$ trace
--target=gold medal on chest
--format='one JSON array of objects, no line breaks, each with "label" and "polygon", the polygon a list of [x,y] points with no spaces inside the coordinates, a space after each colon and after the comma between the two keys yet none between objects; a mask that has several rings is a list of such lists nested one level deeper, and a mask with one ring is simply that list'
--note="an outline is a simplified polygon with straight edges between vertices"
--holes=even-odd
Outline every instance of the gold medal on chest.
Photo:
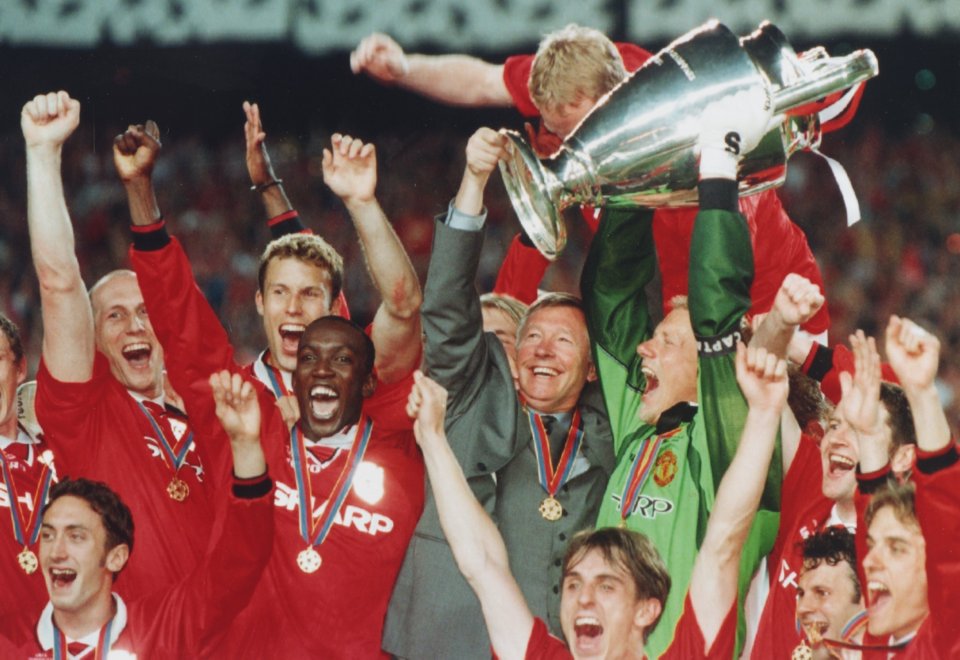
[{"label": "gold medal on chest", "polygon": [[320,554],[312,547],[310,547],[300,552],[297,557],[297,564],[301,571],[308,574],[311,574],[315,572],[320,568],[322,561]]},{"label": "gold medal on chest", "polygon": [[542,501],[539,506],[539,511],[542,517],[550,522],[554,522],[560,519],[563,514],[563,509],[561,504],[554,497],[550,496]]},{"label": "gold medal on chest", "polygon": [[189,496],[189,487],[187,483],[174,475],[167,487],[167,491],[170,498],[178,502],[182,502]]},{"label": "gold medal on chest", "polygon": [[791,656],[791,660],[812,660],[813,656],[812,650],[804,641],[793,650]]},{"label": "gold medal on chest", "polygon": [[24,547],[17,557],[18,562],[22,570],[29,575],[35,572],[38,567],[38,559],[34,552],[28,548]]}]

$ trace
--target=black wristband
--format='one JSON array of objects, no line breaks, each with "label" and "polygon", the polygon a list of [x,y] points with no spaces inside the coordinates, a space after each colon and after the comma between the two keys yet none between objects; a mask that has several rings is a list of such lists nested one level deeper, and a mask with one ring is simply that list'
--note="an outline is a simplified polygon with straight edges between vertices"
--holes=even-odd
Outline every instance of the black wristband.
[{"label": "black wristband", "polygon": [[814,355],[810,362],[806,375],[818,381],[822,382],[827,373],[833,368],[833,358],[834,350],[816,342],[814,342]]},{"label": "black wristband", "polygon": [[132,242],[135,250],[142,251],[157,251],[167,246],[171,240],[165,225],[165,221],[162,218],[151,225],[143,226],[131,225]]},{"label": "black wristband", "polygon": [[925,454],[922,452],[918,452],[916,463],[919,471],[929,475],[952,466],[960,459],[956,445],[951,438],[950,444],[942,450],[931,454]]},{"label": "black wristband", "polygon": [[867,495],[871,495],[893,478],[893,474],[888,463],[883,469],[865,475],[861,473],[858,465],[856,477],[858,488],[860,492]]},{"label": "black wristband", "polygon": [[281,185],[283,181],[282,179],[272,179],[272,180],[259,184],[252,185],[249,189],[253,192],[261,193],[270,188],[271,187]]},{"label": "black wristband", "polygon": [[734,180],[717,178],[701,180],[698,185],[699,199],[699,207],[701,211],[714,210],[722,210],[736,213],[739,209],[738,183]]}]

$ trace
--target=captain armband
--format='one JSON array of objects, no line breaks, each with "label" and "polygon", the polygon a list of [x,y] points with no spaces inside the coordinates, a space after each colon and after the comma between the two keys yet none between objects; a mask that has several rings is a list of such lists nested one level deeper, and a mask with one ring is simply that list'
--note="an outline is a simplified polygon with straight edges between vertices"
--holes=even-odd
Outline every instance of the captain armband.
[{"label": "captain armband", "polygon": [[719,356],[734,353],[738,342],[742,340],[741,330],[735,329],[726,334],[708,337],[697,337],[697,351],[700,356],[709,357]]}]

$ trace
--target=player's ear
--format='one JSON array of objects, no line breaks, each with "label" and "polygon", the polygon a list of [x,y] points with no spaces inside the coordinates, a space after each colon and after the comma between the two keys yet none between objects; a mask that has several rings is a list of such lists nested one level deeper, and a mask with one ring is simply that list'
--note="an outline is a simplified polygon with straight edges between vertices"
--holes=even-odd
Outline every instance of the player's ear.
[{"label": "player's ear", "polygon": [[916,446],[908,443],[901,446],[896,450],[891,458],[890,464],[892,471],[896,474],[902,474],[913,468],[915,460],[915,453]]},{"label": "player's ear", "polygon": [[376,388],[377,380],[376,375],[372,372],[366,376],[362,388],[362,394],[363,398],[368,398],[372,396]]},{"label": "player's ear", "polygon": [[111,573],[119,573],[128,561],[130,552],[128,544],[122,543],[110,549],[107,553],[104,565]]},{"label": "player's ear", "polygon": [[639,599],[635,607],[634,625],[642,630],[646,630],[657,621],[662,611],[662,604],[658,599],[652,598]]},{"label": "player's ear", "polygon": [[264,315],[263,298],[262,292],[258,289],[255,295],[255,303],[258,314],[262,316]]}]

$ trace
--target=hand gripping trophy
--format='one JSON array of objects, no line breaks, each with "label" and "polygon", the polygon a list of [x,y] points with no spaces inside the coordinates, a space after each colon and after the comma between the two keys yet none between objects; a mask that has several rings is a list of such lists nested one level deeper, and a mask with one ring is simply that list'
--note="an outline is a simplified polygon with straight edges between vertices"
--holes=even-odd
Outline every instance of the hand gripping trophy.
[{"label": "hand gripping trophy", "polygon": [[799,150],[818,147],[821,135],[818,115],[803,108],[829,94],[876,76],[878,72],[877,58],[870,50],[861,50],[844,57],[830,57],[823,48],[811,49],[798,57],[781,31],[767,21],[747,37],[739,38],[722,24],[713,20],[668,45],[599,101],[553,156],[541,161],[518,132],[503,130],[512,143],[512,157],[499,163],[505,186],[524,229],[541,252],[553,260],[564,248],[567,233],[560,212],[575,204],[627,208],[697,205],[697,136],[701,111],[711,102],[742,91],[761,90],[753,96],[773,105],[774,120],[759,145],[744,157],[739,167],[741,196],[783,184],[788,157]]}]

